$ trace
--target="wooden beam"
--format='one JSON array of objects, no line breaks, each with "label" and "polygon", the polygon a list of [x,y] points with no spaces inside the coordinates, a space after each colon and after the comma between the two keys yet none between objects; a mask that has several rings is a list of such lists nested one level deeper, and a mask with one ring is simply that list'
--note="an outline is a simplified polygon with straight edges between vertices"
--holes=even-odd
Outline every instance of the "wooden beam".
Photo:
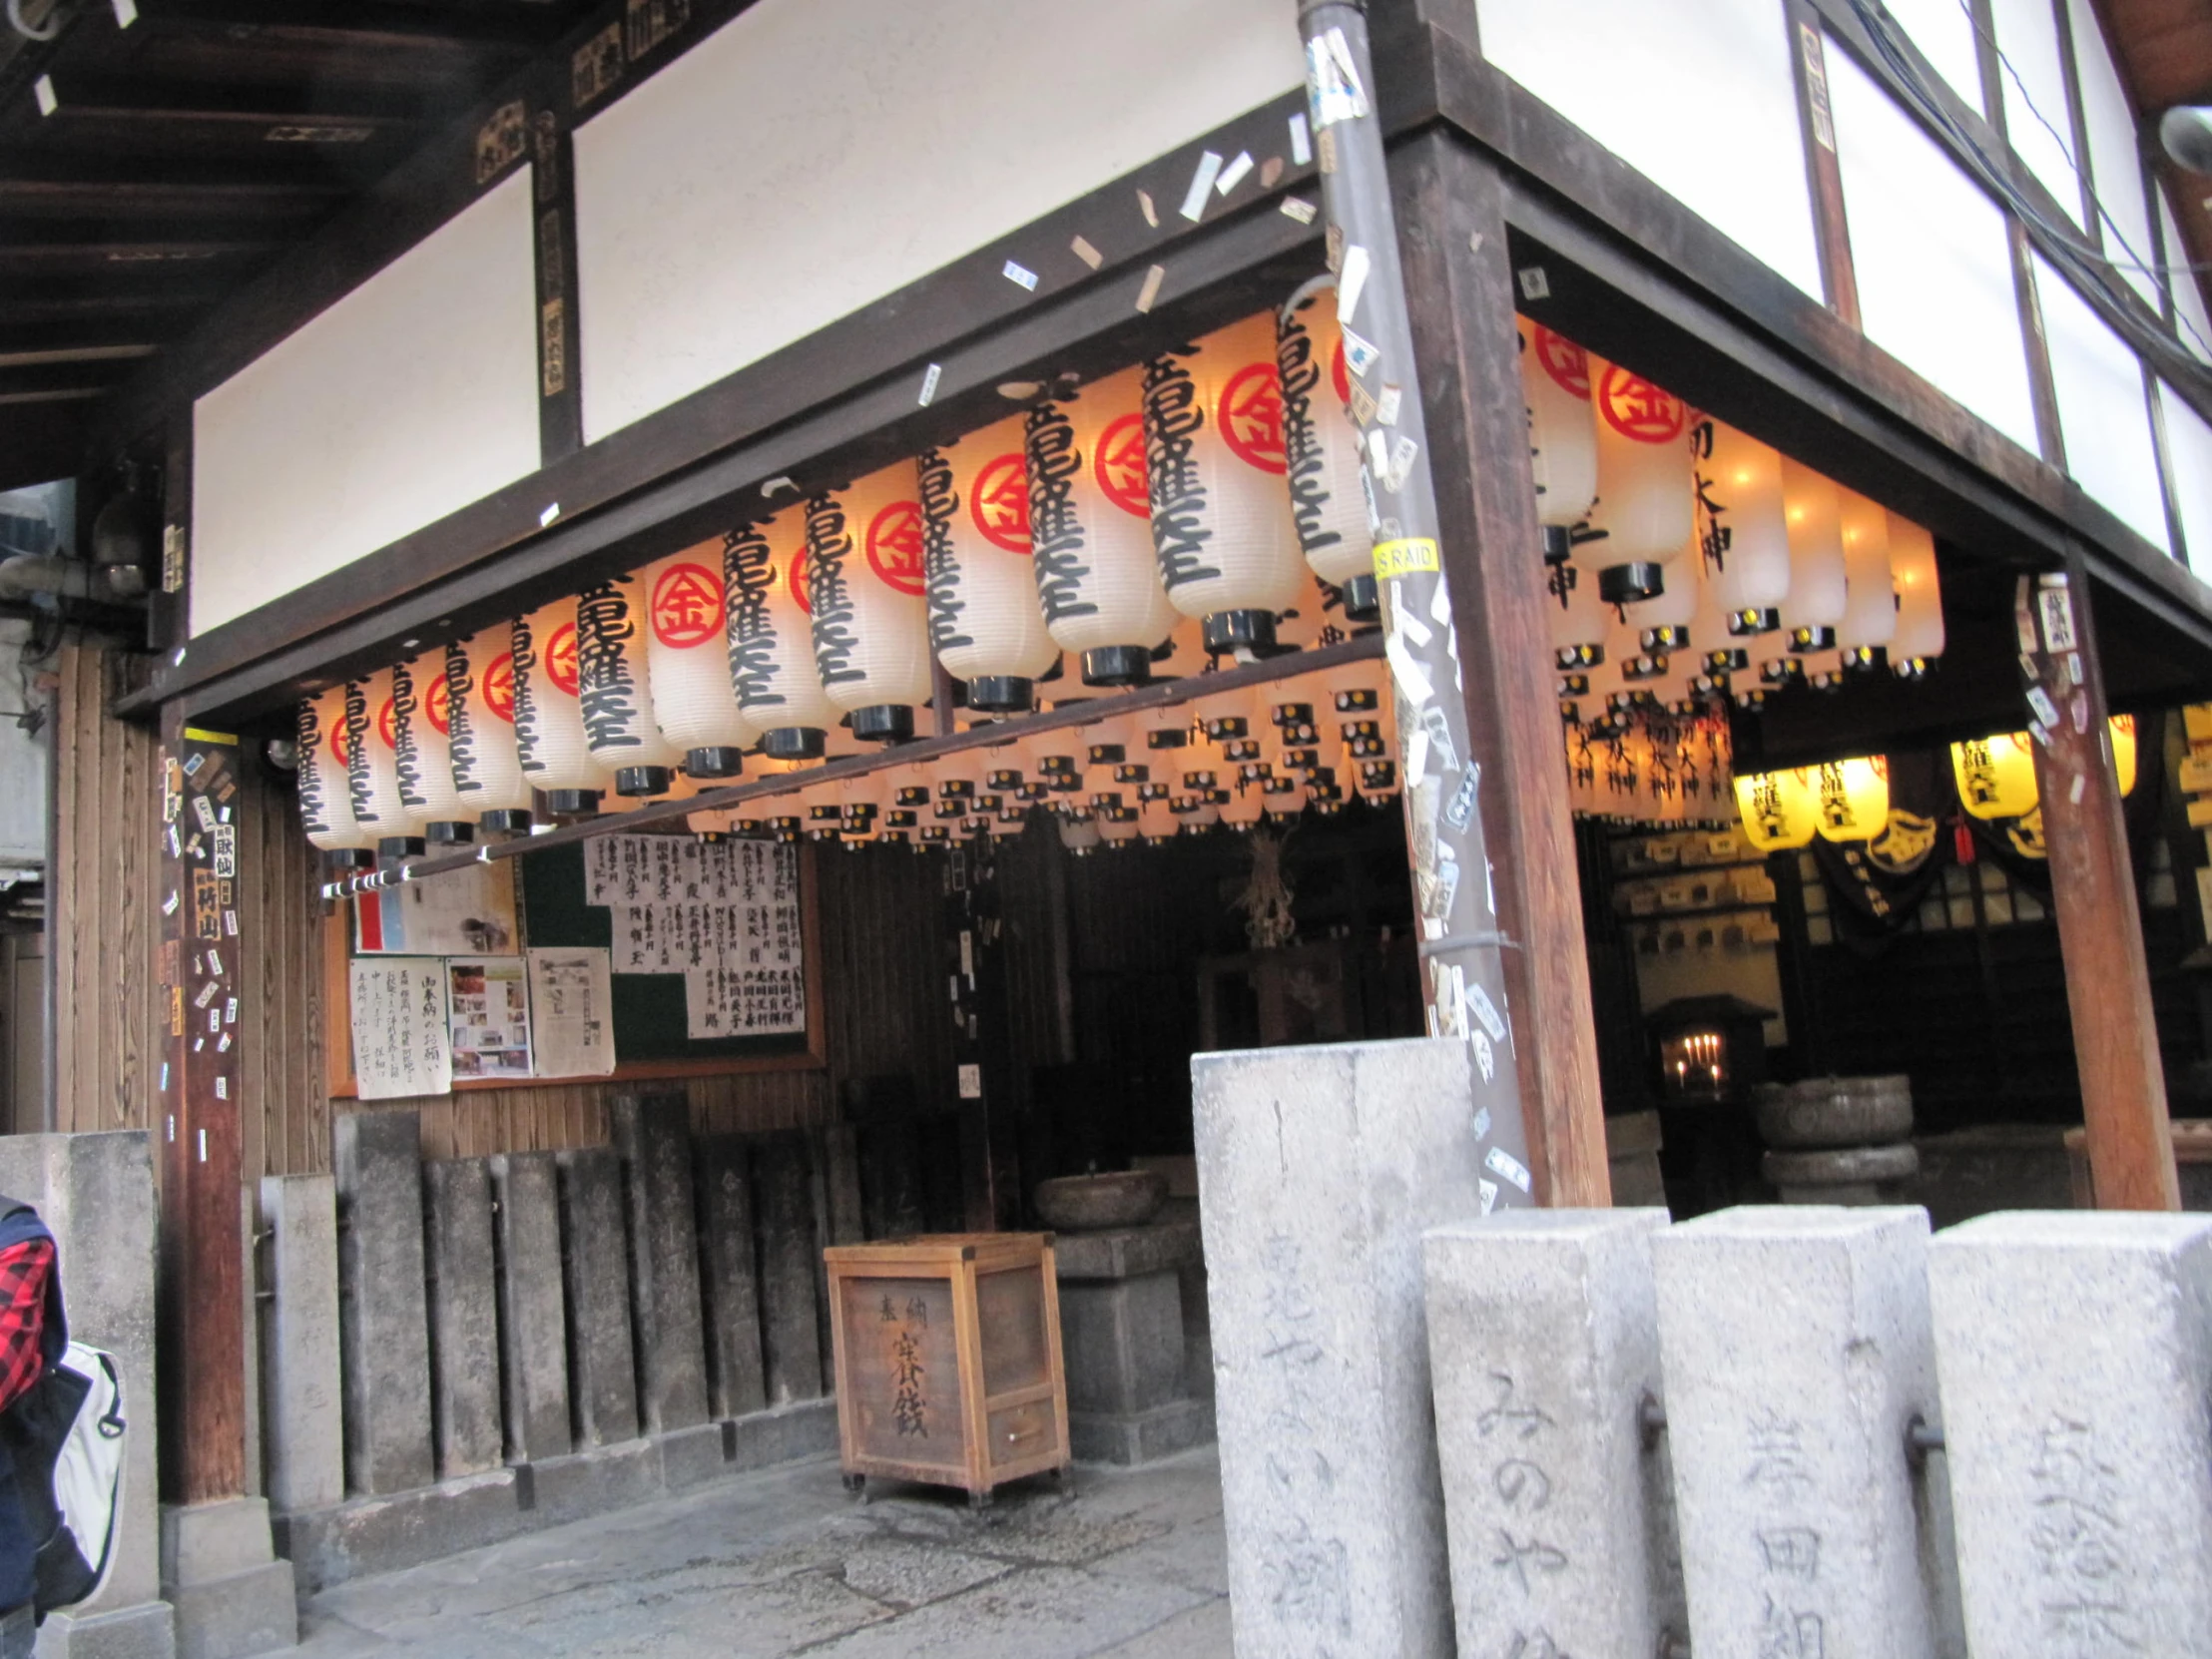
[{"label": "wooden beam", "polygon": [[2077,557],[2065,571],[2018,579],[2015,616],[2034,742],[2034,760],[2096,1201],[2099,1208],[2172,1211],[2181,1208],[2157,1033],[2116,772],[2109,739],[2100,647],[2085,568]]},{"label": "wooden beam", "polygon": [[210,219],[231,222],[277,220],[302,221],[321,217],[347,193],[341,181],[326,179],[187,181],[162,178],[74,176],[59,167],[43,167],[33,174],[0,177],[0,217],[16,220],[92,220],[108,225],[147,220],[178,222]]},{"label": "wooden beam", "polygon": [[1542,1201],[1552,1206],[1603,1207],[1611,1196],[1576,855],[1554,677],[1546,650],[1544,570],[1519,379],[1514,293],[1499,176],[1495,167],[1446,133],[1431,131],[1403,146],[1391,158],[1393,195],[1437,500],[1441,550],[1466,704],[1499,930],[1512,942],[1502,953],[1531,1159]]},{"label": "wooden beam", "polygon": [[1798,103],[1817,246],[1827,303],[1850,327],[1861,327],[1861,309],[1851,249],[1821,26],[1808,0],[1786,0],[1785,15],[1790,38],[1793,81]]}]

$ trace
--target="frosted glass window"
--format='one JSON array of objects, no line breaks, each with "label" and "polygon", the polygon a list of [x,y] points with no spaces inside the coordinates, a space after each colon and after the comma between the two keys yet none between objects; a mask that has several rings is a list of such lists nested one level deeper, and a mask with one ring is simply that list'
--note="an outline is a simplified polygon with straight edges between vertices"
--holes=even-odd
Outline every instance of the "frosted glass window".
[{"label": "frosted glass window", "polygon": [[2087,302],[2038,257],[2034,260],[2036,288],[2049,352],[2069,475],[2090,496],[2161,549],[2169,546],[2154,442],[2139,360],[2131,348],[2099,318]]},{"label": "frosted glass window", "polygon": [[2052,0],[1992,0],[1996,44],[2004,59],[1999,78],[2008,142],[2058,203],[2070,222],[2079,222],[2081,193],[2073,155],[2070,118]]},{"label": "frosted glass window", "polygon": [[1973,22],[1958,0],[1886,0],[1887,10],[1936,71],[1966,106],[1977,114],[1983,111],[1983,104]]},{"label": "frosted glass window", "polygon": [[2190,566],[2200,574],[2212,575],[2212,427],[2184,400],[2167,387],[2159,387],[2169,462]]},{"label": "frosted glass window", "polygon": [[1817,299],[1823,291],[1783,7],[1778,0],[1478,0],[1479,30],[1484,55],[1503,72],[1757,258]]},{"label": "frosted glass window", "polygon": [[2178,334],[2185,347],[2202,360],[2212,362],[2212,314],[2208,314],[2204,296],[2203,274],[2188,270],[2191,255],[2162,190],[2158,203],[2164,240],[2165,257],[2178,317]]},{"label": "frosted glass window", "polygon": [[[805,336],[1161,154],[1304,84],[1296,14],[1281,0],[1117,0],[1109,22],[1086,0],[983,0],[918,5],[909,0],[761,0],[578,130],[575,141],[584,436],[592,442]],[[1075,262],[1064,244],[1035,250],[1034,261]]]},{"label": "frosted glass window", "polygon": [[1832,48],[1827,55],[1847,216],[1866,335],[1966,408],[2032,452],[2038,444],[2003,214],[1928,135],[1844,52]]},{"label": "frosted glass window", "polygon": [[2155,275],[2139,268],[2152,262],[2153,246],[2133,115],[2089,0],[2070,0],[2070,20],[2087,134],[2092,184],[2105,221],[2100,227],[2106,255],[2155,309],[2161,301]]},{"label": "frosted glass window", "polygon": [[190,622],[197,635],[315,580],[536,470],[540,464],[536,300],[529,169],[525,167],[195,404]]}]

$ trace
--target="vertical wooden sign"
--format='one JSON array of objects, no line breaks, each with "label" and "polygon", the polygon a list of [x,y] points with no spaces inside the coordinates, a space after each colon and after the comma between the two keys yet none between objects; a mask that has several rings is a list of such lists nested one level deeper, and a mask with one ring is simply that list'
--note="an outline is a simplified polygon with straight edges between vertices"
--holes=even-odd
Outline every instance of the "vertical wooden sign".
[{"label": "vertical wooden sign", "polygon": [[162,1449],[164,1496],[187,1504],[238,1495],[245,1491],[243,1270],[240,1207],[242,1148],[239,1090],[243,951],[249,946],[241,923],[239,804],[242,758],[237,738],[189,727],[174,708],[164,714],[159,783],[162,793],[157,980],[165,1024],[156,1127],[163,1179],[160,1219]]}]

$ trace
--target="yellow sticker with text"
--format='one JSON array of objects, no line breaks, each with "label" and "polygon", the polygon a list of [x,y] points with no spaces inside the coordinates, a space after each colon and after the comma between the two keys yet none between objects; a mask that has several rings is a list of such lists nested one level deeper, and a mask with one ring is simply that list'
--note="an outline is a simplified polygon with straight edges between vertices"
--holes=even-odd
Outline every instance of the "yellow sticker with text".
[{"label": "yellow sticker with text", "polygon": [[1429,538],[1405,538],[1377,543],[1373,551],[1374,570],[1379,579],[1387,579],[1425,572],[1436,572],[1440,568],[1437,542]]}]

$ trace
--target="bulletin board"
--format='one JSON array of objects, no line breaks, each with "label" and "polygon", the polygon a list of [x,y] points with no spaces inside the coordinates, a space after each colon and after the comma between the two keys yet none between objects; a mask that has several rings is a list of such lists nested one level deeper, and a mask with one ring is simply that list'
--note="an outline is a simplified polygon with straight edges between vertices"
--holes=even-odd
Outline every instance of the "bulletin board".
[{"label": "bulletin board", "polygon": [[[686,998],[696,994],[683,971],[633,971],[638,952],[616,934],[626,915],[620,906],[590,902],[587,859],[605,859],[607,847],[588,853],[589,842],[572,842],[533,850],[505,862],[514,873],[515,948],[606,948],[611,954],[611,1013],[617,1061],[611,1074],[594,1078],[454,1078],[455,1091],[586,1081],[618,1081],[822,1067],[826,1062],[814,849],[805,845],[782,850],[797,863],[799,996],[804,1027],[770,1034],[703,1037],[691,1034],[697,1017]],[[327,1083],[333,1098],[356,1098],[348,985],[353,961],[362,959],[351,905],[340,905],[324,922]],[[671,851],[691,841],[689,836],[656,836]],[[643,844],[648,836],[624,837]]]}]

